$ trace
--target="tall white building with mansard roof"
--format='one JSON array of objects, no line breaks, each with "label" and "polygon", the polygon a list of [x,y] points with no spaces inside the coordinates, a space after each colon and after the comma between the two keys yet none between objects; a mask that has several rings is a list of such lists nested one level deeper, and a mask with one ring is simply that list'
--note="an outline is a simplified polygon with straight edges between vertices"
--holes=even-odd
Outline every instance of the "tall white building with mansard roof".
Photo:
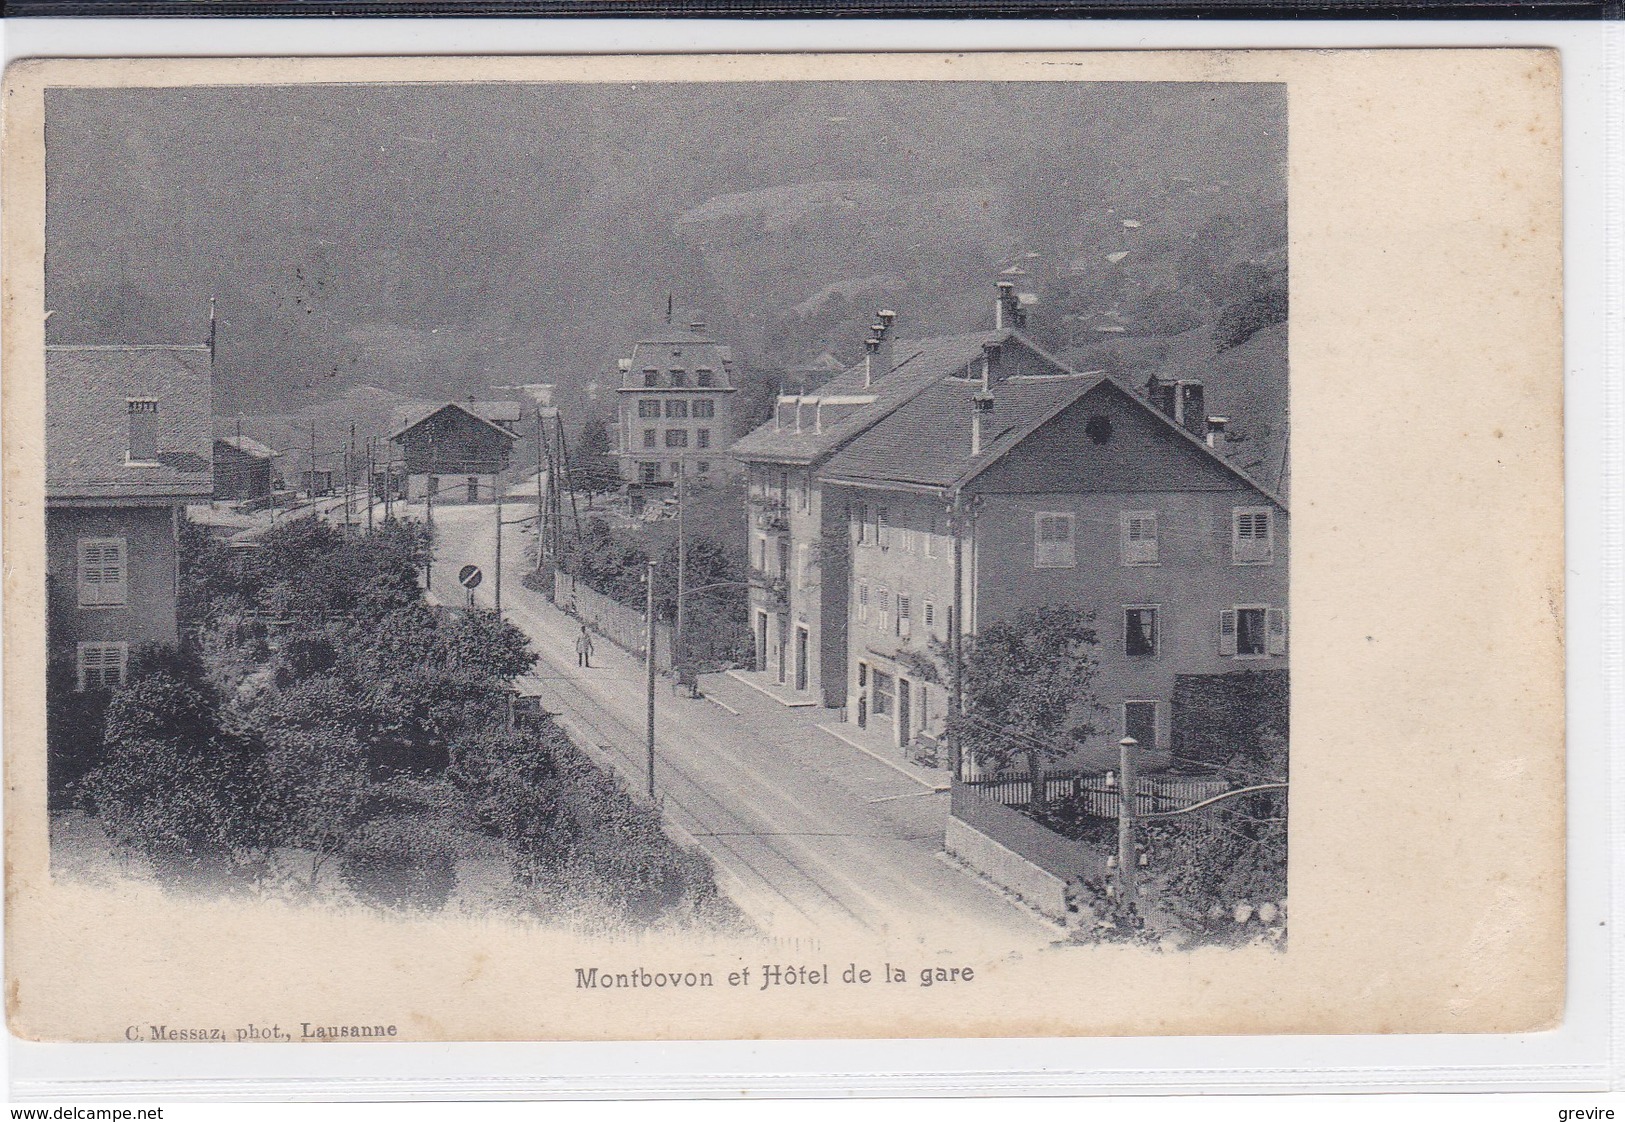
[{"label": "tall white building with mansard roof", "polygon": [[730,348],[710,337],[703,322],[692,322],[686,331],[669,327],[634,344],[630,357],[619,361],[621,384],[618,390],[617,453],[622,479],[628,483],[649,486],[671,485],[681,471],[703,477],[718,473],[728,467],[727,450],[732,434],[733,359]]}]

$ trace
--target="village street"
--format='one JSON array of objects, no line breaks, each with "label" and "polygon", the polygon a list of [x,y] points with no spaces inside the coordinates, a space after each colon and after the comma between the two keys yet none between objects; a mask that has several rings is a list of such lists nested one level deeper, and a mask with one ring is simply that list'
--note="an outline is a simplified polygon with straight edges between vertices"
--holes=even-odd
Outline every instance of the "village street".
[{"label": "village street", "polygon": [[[722,886],[765,934],[801,943],[849,934],[939,947],[947,940],[994,941],[1015,951],[1057,939],[1059,930],[940,856],[949,796],[855,749],[816,726],[836,717],[822,708],[790,709],[725,674],[704,676],[705,701],[677,695],[664,677],[657,681],[657,789],[667,820],[682,841],[692,839],[715,860]],[[533,685],[569,732],[639,793],[644,789],[646,682],[643,662],[601,638],[596,640],[591,669],[578,669],[573,645],[578,625],[540,594],[522,586],[528,533],[510,524],[504,538],[502,600],[505,617],[528,633],[540,657]],[[455,604],[467,594],[454,582],[461,566],[476,563],[485,573],[475,602],[491,606],[495,555],[493,506],[437,506],[434,513],[438,545],[431,586],[436,597]],[[505,507],[510,522],[525,518],[526,508],[518,501]]]}]

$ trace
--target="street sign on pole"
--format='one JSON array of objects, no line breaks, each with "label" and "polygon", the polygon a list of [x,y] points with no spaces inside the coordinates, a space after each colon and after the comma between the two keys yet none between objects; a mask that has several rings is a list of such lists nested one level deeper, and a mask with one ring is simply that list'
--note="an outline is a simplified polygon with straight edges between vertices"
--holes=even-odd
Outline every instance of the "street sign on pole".
[{"label": "street sign on pole", "polygon": [[469,564],[464,566],[459,570],[458,581],[464,587],[472,591],[482,583],[483,573],[477,565]]}]

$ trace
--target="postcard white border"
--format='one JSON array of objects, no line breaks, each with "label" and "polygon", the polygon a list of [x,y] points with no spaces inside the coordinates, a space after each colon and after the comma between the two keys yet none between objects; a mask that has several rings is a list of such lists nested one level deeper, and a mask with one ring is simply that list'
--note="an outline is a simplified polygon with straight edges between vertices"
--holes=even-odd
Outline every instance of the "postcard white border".
[{"label": "postcard white border", "polygon": [[1608,764],[1625,746],[1621,684],[1622,396],[1620,360],[1620,124],[1608,119],[1607,100],[1621,98],[1622,28],[1594,23],[1175,22],[719,21],[11,21],[0,30],[0,58],[168,55],[343,55],[649,51],[1142,49],[1252,47],[1553,46],[1562,51],[1565,116],[1565,251],[1569,703],[1568,1007],[1564,1025],[1554,1032],[1504,1036],[1410,1036],[649,1043],[335,1045],[321,1049],[6,1043],[13,1099],[85,1102],[106,1099],[261,1099],[738,1096],[1171,1093],[1181,1091],[1598,1090],[1620,1081],[1618,972],[1625,915],[1613,861],[1625,817],[1619,769]]}]

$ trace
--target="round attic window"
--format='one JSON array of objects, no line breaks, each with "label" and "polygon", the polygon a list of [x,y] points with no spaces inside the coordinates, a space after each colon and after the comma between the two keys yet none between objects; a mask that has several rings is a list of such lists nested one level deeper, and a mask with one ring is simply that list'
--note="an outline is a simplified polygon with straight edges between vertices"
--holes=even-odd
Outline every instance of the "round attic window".
[{"label": "round attic window", "polygon": [[1092,441],[1099,445],[1105,445],[1110,441],[1113,434],[1113,426],[1109,418],[1101,415],[1096,415],[1089,418],[1085,426],[1085,431]]}]

